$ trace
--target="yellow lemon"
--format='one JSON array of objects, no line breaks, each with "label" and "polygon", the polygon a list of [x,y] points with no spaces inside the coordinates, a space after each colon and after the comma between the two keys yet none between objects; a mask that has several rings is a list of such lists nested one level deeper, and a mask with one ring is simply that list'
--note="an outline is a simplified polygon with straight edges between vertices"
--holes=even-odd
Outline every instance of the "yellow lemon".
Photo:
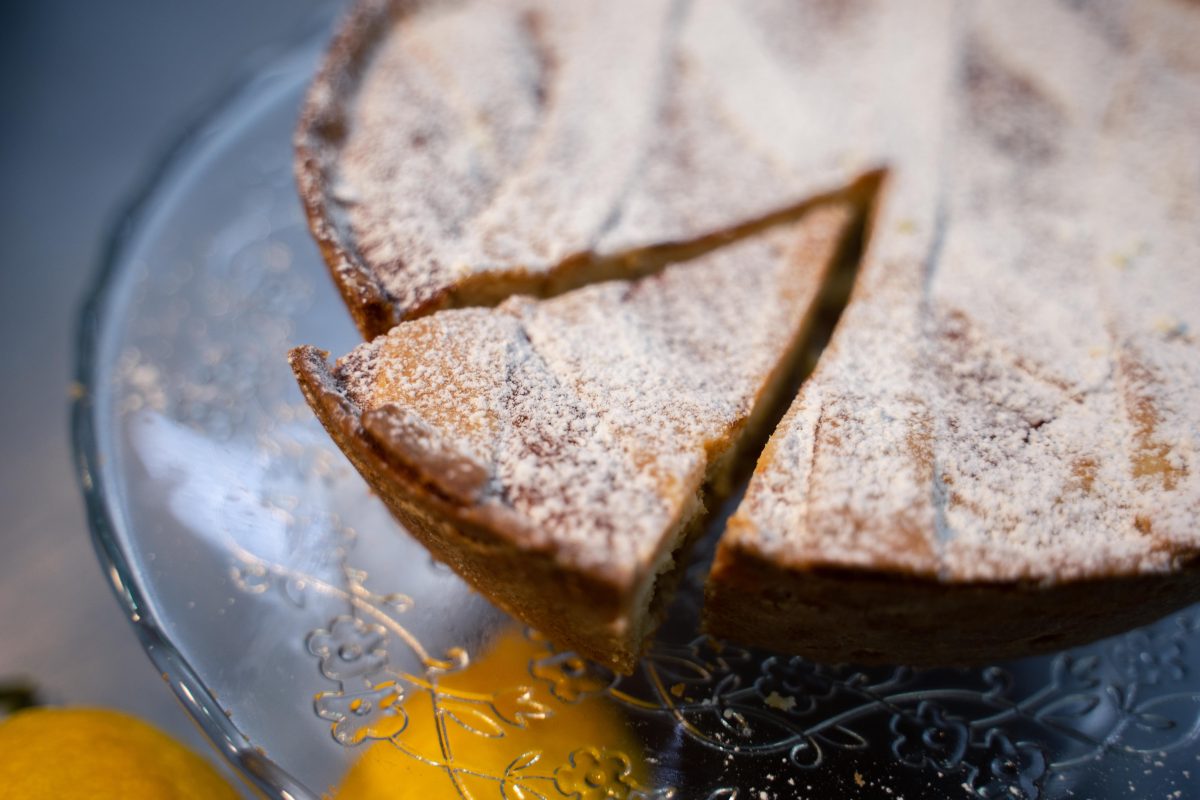
[{"label": "yellow lemon", "polygon": [[388,737],[368,746],[348,771],[334,795],[338,800],[389,800],[398,796],[420,798],[512,798],[518,800],[566,797],[623,800],[645,785],[648,770],[622,710],[598,691],[604,684],[584,676],[582,660],[555,656],[545,646],[514,631],[496,640],[487,652],[464,669],[429,680],[414,675],[397,682],[405,697],[394,713],[404,715],[403,728],[395,734],[396,721],[379,727]]},{"label": "yellow lemon", "polygon": [[236,800],[240,796],[208,763],[159,730],[139,720],[117,712],[98,709],[39,708],[22,711],[0,722],[0,795],[13,800],[67,800],[74,798],[93,800]]}]

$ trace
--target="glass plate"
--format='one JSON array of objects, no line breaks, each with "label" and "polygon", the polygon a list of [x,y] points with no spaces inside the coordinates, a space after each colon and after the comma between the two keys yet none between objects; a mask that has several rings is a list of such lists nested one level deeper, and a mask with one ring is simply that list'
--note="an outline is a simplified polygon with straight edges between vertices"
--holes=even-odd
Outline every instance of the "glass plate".
[{"label": "glass plate", "polygon": [[826,666],[707,640],[697,630],[700,567],[693,569],[667,624],[633,677],[619,678],[518,627],[426,555],[393,521],[328,439],[300,397],[284,358],[289,346],[312,342],[341,354],[358,340],[307,231],[292,182],[290,136],[299,101],[322,44],[314,40],[260,73],[179,145],[116,233],[96,289],[82,316],[75,428],[82,485],[100,558],[149,655],[216,745],[271,797],[663,798],[998,797],[1187,797],[1200,779],[1200,613],[1195,609],[1104,643],[1047,657],[966,670]]}]

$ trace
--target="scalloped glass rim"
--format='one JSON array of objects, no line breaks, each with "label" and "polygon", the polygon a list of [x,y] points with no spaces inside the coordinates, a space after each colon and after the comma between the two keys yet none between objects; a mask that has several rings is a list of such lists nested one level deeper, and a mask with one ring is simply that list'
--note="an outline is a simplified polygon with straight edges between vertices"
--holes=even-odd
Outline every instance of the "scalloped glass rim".
[{"label": "scalloped glass rim", "polygon": [[[153,162],[139,188],[119,213],[105,240],[94,277],[79,311],[75,341],[75,373],[70,412],[71,435],[78,483],[84,499],[92,541],[108,581],[146,653],[185,708],[223,756],[248,777],[259,790],[285,800],[318,797],[279,766],[263,756],[244,733],[239,730],[166,635],[160,621],[146,603],[137,576],[115,536],[116,522],[107,498],[98,446],[94,401],[95,375],[102,334],[103,311],[132,237],[145,218],[153,214],[158,195],[167,189],[173,177],[191,168],[194,157],[213,145],[209,138],[218,132],[222,121],[243,106],[257,105],[260,91],[297,61],[315,61],[329,35],[330,18],[318,14],[315,23],[298,41],[272,48],[244,66],[230,86],[206,104]],[[277,69],[263,69],[266,63]]]}]

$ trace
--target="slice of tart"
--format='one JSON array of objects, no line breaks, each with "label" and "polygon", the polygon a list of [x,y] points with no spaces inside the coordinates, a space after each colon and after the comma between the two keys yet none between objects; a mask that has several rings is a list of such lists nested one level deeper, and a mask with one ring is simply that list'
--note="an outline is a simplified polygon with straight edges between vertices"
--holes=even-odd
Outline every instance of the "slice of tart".
[{"label": "slice of tart", "polygon": [[514,294],[549,296],[595,281],[643,275],[679,258],[767,224],[833,192],[864,199],[876,170],[931,95],[921,88],[943,55],[949,3],[923,0],[909,8],[874,0],[837,12],[826,4],[663,0],[536,0],[428,2],[417,0],[364,0],[355,7],[311,86],[296,136],[298,182],[312,230],[355,322],[368,340],[407,320],[440,308],[493,305]]},{"label": "slice of tart", "polygon": [[600,283],[544,301],[515,296],[497,307],[448,310],[404,323],[328,366],[325,354],[309,346],[294,350],[290,359],[305,395],[334,439],[409,531],[470,583],[508,611],[565,646],[622,671],[631,670],[673,584],[676,559],[743,462],[752,462],[787,395],[812,309],[854,215],[844,203],[816,207],[798,218],[635,282]]},{"label": "slice of tart", "polygon": [[975,662],[1061,648],[1141,624],[1200,598],[1200,151],[1200,64],[1181,43],[1200,30],[1200,14],[1180,4],[1150,2],[1135,6],[981,3],[967,7],[944,127],[939,159],[897,163],[853,296],[833,340],[766,449],[745,498],[722,538],[708,587],[708,626],[713,633],[829,661]]}]

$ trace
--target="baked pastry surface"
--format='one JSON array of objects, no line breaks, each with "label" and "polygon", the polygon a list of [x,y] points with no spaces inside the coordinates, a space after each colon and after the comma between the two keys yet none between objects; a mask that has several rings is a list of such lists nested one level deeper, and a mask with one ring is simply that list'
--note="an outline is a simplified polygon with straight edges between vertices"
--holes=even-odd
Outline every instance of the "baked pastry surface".
[{"label": "baked pastry surface", "polygon": [[715,244],[746,226],[851,186],[862,201],[863,183],[905,138],[899,120],[922,111],[921,78],[942,56],[937,47],[913,51],[906,42],[950,24],[947,3],[919,0],[924,16],[875,0],[872,14],[841,14],[825,4],[662,0],[539,0],[434,2],[365,0],[356,6],[311,87],[296,136],[298,182],[312,229],[357,325],[369,340],[395,324],[440,308],[495,304],[514,294],[546,296],[595,281],[644,275],[675,257],[672,245]]},{"label": "baked pastry surface", "polygon": [[832,342],[766,449],[745,498],[720,545],[708,589],[709,626],[713,632],[827,660],[974,661],[1060,648],[1147,621],[1200,597],[1200,461],[1200,62],[1183,37],[1200,34],[1200,13],[1181,3],[1135,4],[977,3],[964,10],[939,113],[922,121],[939,152],[911,155],[894,166],[856,289]]},{"label": "baked pastry surface", "polygon": [[330,365],[313,347],[293,350],[292,363],[307,398],[332,436],[412,534],[496,603],[566,646],[624,672],[631,669],[671,587],[676,556],[705,519],[705,509],[727,492],[740,464],[754,459],[775,417],[791,398],[787,391],[811,311],[853,214],[844,203],[816,207],[800,218],[636,282],[601,283],[548,300],[514,297],[496,308],[448,310],[402,324]]},{"label": "baked pastry surface", "polygon": [[[720,635],[829,660],[977,661],[1056,648],[1127,627],[1199,598],[1200,444],[1200,77],[1200,11],[1181,0],[1118,2],[782,2],[778,0],[422,2],[362,0],[312,86],[297,136],[298,178],[312,228],[357,324],[368,338],[439,309],[493,305],[516,293],[561,299],[508,301],[497,311],[463,311],[401,326],[385,362],[430,365],[448,352],[418,350],[455,324],[458,359],[483,358],[555,309],[573,307],[571,325],[591,317],[572,287],[653,273],[672,260],[711,253],[667,273],[722,263],[725,241],[743,247],[831,195],[865,206],[881,166],[889,175],[857,286],[832,343],[764,453],[746,499],[723,538],[708,589],[709,628]],[[664,544],[687,538],[684,510],[628,535],[646,550],[619,549],[597,521],[540,518],[553,507],[532,494],[521,523],[482,514],[478,482],[495,471],[494,450],[465,442],[458,406],[418,381],[386,403],[352,380],[373,344],[331,371],[311,348],[293,355],[307,394],[342,447],[419,539],[503,605],[560,640],[621,668],[630,665],[649,612],[629,610]],[[617,365],[607,341],[626,341],[626,365],[650,344],[603,333],[573,351],[576,364]],[[413,445],[409,413],[434,417],[439,438]],[[537,471],[561,482],[574,474],[544,451]],[[690,305],[697,287],[671,289],[656,278],[645,283]],[[608,553],[609,572],[577,562],[586,548]]]}]

